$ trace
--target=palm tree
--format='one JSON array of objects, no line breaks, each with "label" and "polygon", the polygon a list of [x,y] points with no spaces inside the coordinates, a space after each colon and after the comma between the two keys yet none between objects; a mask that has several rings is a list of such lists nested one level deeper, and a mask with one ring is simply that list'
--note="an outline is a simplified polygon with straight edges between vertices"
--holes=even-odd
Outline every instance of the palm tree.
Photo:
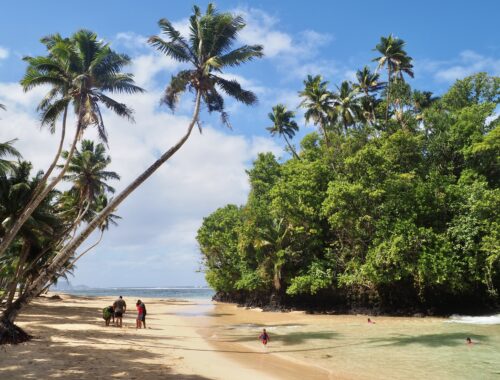
[{"label": "palm tree", "polygon": [[183,137],[163,154],[121,192],[64,247],[57,254],[23,294],[12,305],[3,312],[0,318],[0,342],[3,335],[14,329],[13,323],[21,308],[30,302],[50,281],[52,276],[60,272],[69,258],[73,257],[75,251],[95,229],[103,225],[106,219],[121,203],[129,195],[156,171],[164,163],[181,148],[188,139],[199,117],[201,103],[205,104],[209,112],[218,112],[226,123],[228,115],[225,111],[223,98],[220,91],[247,105],[255,104],[257,99],[254,93],[242,89],[240,84],[234,80],[225,80],[220,76],[224,68],[237,66],[263,55],[261,45],[245,46],[230,50],[238,34],[245,26],[243,18],[227,13],[219,13],[212,4],[208,4],[206,13],[202,15],[199,8],[195,6],[193,14],[190,18],[190,36],[187,40],[176,30],[168,20],[163,19],[158,23],[167,40],[154,36],[149,39],[150,44],[174,59],[191,64],[191,69],[181,71],[173,77],[165,92],[163,100],[169,107],[174,108],[181,94],[187,90],[194,92],[195,99],[193,114]]},{"label": "palm tree", "polygon": [[319,126],[324,137],[326,146],[330,147],[327,131],[327,126],[329,123],[329,115],[331,112],[333,105],[333,100],[331,92],[327,90],[328,81],[323,81],[321,76],[314,76],[308,75],[307,79],[304,82],[304,90],[298,93],[303,99],[299,106],[306,109],[304,116],[308,123],[311,119],[314,124]]},{"label": "palm tree", "polygon": [[338,88],[338,92],[333,94],[334,100],[334,105],[333,114],[336,120],[341,123],[346,132],[350,126],[354,125],[358,121],[363,121],[364,119],[362,106],[360,100],[359,91],[351,86],[350,82],[344,80]]},{"label": "palm tree", "polygon": [[[32,250],[40,247],[40,242],[50,236],[53,236],[57,229],[61,224],[55,213],[51,200],[54,194],[54,190],[35,210],[20,230],[18,235],[19,239],[18,249],[11,248],[12,253],[19,251],[14,254],[16,263],[15,270],[8,286],[8,294],[6,307],[9,307],[13,300],[17,286],[23,279],[24,266],[27,261]],[[31,164],[27,162],[20,162],[13,170],[9,177],[3,176],[0,180],[1,184],[0,193],[0,202],[1,208],[0,215],[2,228],[8,228],[10,224],[14,223],[19,214],[23,210],[24,206],[30,199],[42,176],[39,172],[34,178],[30,179]]]},{"label": "palm tree", "polygon": [[[76,149],[74,155],[71,159],[66,174],[63,179],[73,184],[71,190],[77,194],[79,205],[79,209],[82,209],[84,203],[90,204],[95,202],[98,197],[105,192],[114,193],[115,189],[106,182],[110,180],[119,180],[120,176],[116,172],[106,170],[107,166],[111,163],[111,157],[107,156],[105,148],[102,143],[95,145],[93,141],[84,139],[81,143],[81,150]],[[63,157],[66,158],[70,152],[63,152]]]},{"label": "palm tree", "polygon": [[424,110],[430,107],[433,103],[439,99],[439,97],[434,97],[432,92],[428,91],[424,91],[414,90],[412,94],[412,101],[414,110],[417,115],[417,120],[423,120],[422,114]]},{"label": "palm tree", "polygon": [[379,52],[381,55],[373,59],[373,61],[378,63],[377,71],[386,66],[388,74],[386,97],[386,121],[387,123],[390,101],[390,87],[394,74],[398,78],[403,79],[403,73],[405,73],[412,77],[413,77],[412,64],[412,58],[408,56],[404,48],[405,43],[402,39],[395,37],[392,34],[387,37],[381,37],[380,41],[376,46],[374,50]]},{"label": "palm tree", "polygon": [[270,132],[272,136],[278,135],[284,138],[290,150],[296,159],[300,159],[295,150],[291,145],[288,138],[292,139],[299,128],[297,124],[293,119],[295,117],[295,113],[292,111],[288,111],[283,104],[278,104],[271,109],[274,111],[268,114],[269,119],[273,122],[273,125],[267,128],[266,129]]},{"label": "palm tree", "polygon": [[66,40],[57,35],[47,37],[42,40],[49,52],[48,56],[25,58],[29,65],[21,84],[26,91],[41,85],[48,85],[52,87],[38,107],[42,114],[42,125],[47,124],[53,129],[57,119],[62,113],[63,119],[62,136],[58,151],[48,171],[49,175],[59,157],[63,141],[68,107],[72,103],[77,117],[76,131],[65,164],[57,176],[46,186],[47,172],[34,193],[34,197],[21,214],[16,222],[4,237],[0,245],[0,257],[4,254],[22,226],[36,208],[63,177],[69,165],[78,140],[88,126],[95,126],[101,139],[106,143],[107,135],[100,108],[102,104],[115,113],[132,121],[132,110],[125,105],[109,97],[106,93],[133,93],[144,92],[141,88],[135,85],[131,74],[121,73],[121,69],[131,61],[127,56],[115,52],[106,44],[98,39],[95,33],[85,30],[80,30]]},{"label": "palm tree", "polygon": [[374,108],[374,99],[371,95],[381,90],[385,87],[385,83],[380,81],[380,74],[371,71],[367,65],[363,69],[357,70],[356,75],[357,83],[353,86],[365,95],[365,101],[369,108],[369,120],[373,122],[376,118]]},{"label": "palm tree", "polygon": [[18,140],[14,139],[4,143],[0,143],[0,174],[3,174],[8,171],[13,169],[16,165],[14,161],[4,159],[4,157],[11,156],[17,158],[21,158],[21,154],[13,147],[13,143]]}]

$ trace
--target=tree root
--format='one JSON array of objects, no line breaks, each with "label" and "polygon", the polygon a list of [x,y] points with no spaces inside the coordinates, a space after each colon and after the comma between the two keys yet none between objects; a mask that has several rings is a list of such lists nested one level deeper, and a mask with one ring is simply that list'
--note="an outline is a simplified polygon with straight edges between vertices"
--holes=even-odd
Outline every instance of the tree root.
[{"label": "tree root", "polygon": [[30,340],[34,337],[27,333],[22,329],[11,322],[1,321],[0,324],[0,345],[9,344],[17,344],[25,342]]}]

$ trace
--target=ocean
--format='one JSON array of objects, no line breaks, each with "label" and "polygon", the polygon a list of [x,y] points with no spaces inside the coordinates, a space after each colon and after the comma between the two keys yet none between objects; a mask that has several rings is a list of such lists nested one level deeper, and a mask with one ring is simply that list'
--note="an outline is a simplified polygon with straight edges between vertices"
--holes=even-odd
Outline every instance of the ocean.
[{"label": "ocean", "polygon": [[92,288],[60,289],[52,289],[53,292],[64,293],[75,295],[90,296],[117,296],[121,295],[125,297],[144,298],[157,298],[180,299],[196,299],[211,300],[215,292],[210,288],[171,287],[116,287],[114,288]]}]

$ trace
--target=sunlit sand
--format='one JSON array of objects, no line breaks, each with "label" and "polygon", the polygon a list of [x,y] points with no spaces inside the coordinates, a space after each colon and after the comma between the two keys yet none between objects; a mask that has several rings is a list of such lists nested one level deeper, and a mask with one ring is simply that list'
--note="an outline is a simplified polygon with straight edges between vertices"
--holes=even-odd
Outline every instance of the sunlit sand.
[{"label": "sunlit sand", "polygon": [[[95,379],[99,378],[156,379],[302,379],[494,379],[500,377],[500,324],[450,323],[449,319],[372,317],[375,324],[367,324],[367,316],[343,316],[309,315],[300,312],[284,313],[272,313],[246,309],[226,304],[214,304],[208,301],[145,299],[148,309],[148,330],[135,330],[134,299],[126,300],[132,309],[124,316],[124,328],[105,327],[101,315],[102,308],[113,301],[112,297],[77,297],[64,295],[62,301],[41,298],[20,318],[20,325],[37,337],[24,345],[6,347],[0,358],[0,378],[32,378]],[[264,326],[272,338],[267,347],[263,347],[257,337]],[[468,335],[476,343],[470,346],[464,343]]]}]

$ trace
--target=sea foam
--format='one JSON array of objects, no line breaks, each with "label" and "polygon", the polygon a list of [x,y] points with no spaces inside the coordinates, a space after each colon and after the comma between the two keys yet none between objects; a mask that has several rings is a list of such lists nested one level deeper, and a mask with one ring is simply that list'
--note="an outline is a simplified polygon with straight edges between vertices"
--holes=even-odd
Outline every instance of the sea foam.
[{"label": "sea foam", "polygon": [[448,322],[453,323],[472,324],[489,325],[500,324],[500,313],[495,315],[485,316],[470,316],[452,315],[448,321]]}]

